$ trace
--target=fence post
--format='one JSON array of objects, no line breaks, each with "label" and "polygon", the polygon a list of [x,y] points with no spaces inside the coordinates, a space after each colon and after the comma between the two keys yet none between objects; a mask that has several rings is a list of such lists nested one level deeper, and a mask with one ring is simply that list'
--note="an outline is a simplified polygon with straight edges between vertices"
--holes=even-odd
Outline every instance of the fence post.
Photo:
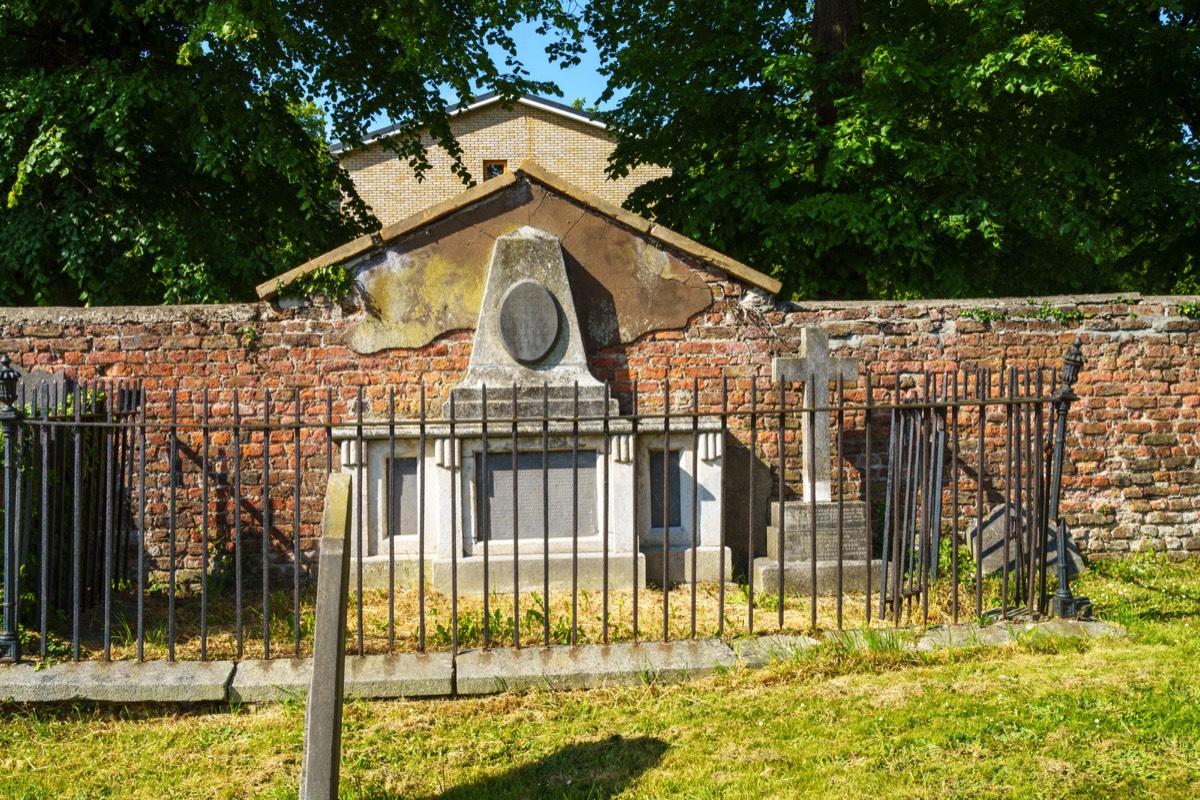
[{"label": "fence post", "polygon": [[12,367],[8,356],[4,355],[0,360],[0,428],[3,434],[4,448],[4,518],[3,529],[4,565],[3,585],[4,591],[2,628],[0,632],[0,662],[17,662],[20,658],[20,644],[18,630],[18,606],[19,586],[18,539],[20,522],[13,513],[18,467],[16,445],[17,427],[22,415],[20,410],[12,405],[16,400],[19,375]]},{"label": "fence post", "polygon": [[1066,568],[1068,555],[1066,545],[1066,524],[1059,517],[1059,507],[1065,446],[1066,418],[1071,406],[1080,397],[1073,391],[1073,386],[1084,363],[1080,338],[1076,338],[1063,358],[1062,382],[1052,395],[1055,417],[1055,434],[1052,469],[1052,478],[1048,519],[1056,521],[1056,555],[1059,584],[1052,603],[1052,613],[1059,618],[1075,618],[1080,606],[1072,596],[1069,585],[1069,574]]}]

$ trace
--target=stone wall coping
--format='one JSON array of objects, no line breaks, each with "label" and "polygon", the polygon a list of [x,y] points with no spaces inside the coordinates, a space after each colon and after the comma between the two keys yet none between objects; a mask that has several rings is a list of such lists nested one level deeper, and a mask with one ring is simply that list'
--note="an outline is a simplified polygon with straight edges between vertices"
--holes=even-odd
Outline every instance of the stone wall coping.
[{"label": "stone wall coping", "polygon": [[[42,307],[5,307],[0,310],[0,326],[11,324],[149,324],[193,321],[211,323],[248,323],[263,320],[276,312],[270,302],[194,305],[121,306],[75,307],[64,306]],[[787,312],[812,312],[889,307],[904,307],[938,309],[1007,308],[1027,308],[1031,302],[1053,306],[1080,305],[1116,305],[1120,301],[1128,301],[1132,304],[1174,306],[1186,301],[1200,301],[1200,295],[1143,295],[1136,293],[1118,294],[1091,294],[994,298],[978,298],[891,300],[876,299],[835,301],[825,300],[778,301],[774,310]]]}]

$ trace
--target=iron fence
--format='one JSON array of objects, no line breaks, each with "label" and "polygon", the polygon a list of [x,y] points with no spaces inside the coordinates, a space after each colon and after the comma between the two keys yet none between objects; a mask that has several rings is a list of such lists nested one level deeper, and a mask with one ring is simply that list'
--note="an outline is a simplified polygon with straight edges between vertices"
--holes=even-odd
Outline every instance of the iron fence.
[{"label": "iron fence", "polygon": [[464,406],[453,392],[423,384],[396,389],[148,390],[136,381],[83,383],[68,396],[0,397],[4,437],[4,640],[7,653],[42,658],[165,659],[270,658],[311,653],[315,561],[325,480],[336,469],[353,475],[351,652],[365,653],[743,635],[768,632],[1044,615],[1056,581],[1050,561],[1064,458],[1065,421],[1080,360],[1075,347],[1064,371],[1029,367],[946,372],[866,371],[854,382],[838,379],[828,405],[804,404],[797,384],[753,377],[672,376],[606,391],[600,406],[581,407],[578,387],[483,387],[480,402]]}]

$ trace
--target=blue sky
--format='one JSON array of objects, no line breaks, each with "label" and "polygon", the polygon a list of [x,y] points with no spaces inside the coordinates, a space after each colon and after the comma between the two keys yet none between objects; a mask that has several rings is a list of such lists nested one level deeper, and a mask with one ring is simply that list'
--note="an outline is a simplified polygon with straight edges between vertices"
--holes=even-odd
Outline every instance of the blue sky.
[{"label": "blue sky", "polygon": [[[550,97],[569,104],[577,98],[583,98],[588,106],[594,105],[605,86],[605,78],[598,73],[599,60],[594,47],[589,47],[578,66],[563,69],[559,64],[550,64],[545,51],[547,39],[536,33],[537,23],[526,23],[518,26],[512,32],[519,59],[535,80],[546,80],[555,82],[563,92],[561,97]],[[458,98],[449,87],[443,87],[442,94],[448,105],[458,102]],[[375,129],[388,125],[391,121],[381,115],[373,120],[368,129]],[[498,63],[502,63],[504,53],[498,48],[494,48],[493,57]],[[475,88],[479,94],[489,91],[492,87],[480,86]],[[600,107],[606,109],[612,106],[611,101]]]},{"label": "blue sky", "polygon": [[[554,81],[562,91],[561,102],[570,103],[577,98],[584,98],[589,106],[595,103],[605,86],[605,78],[599,74],[599,60],[593,46],[584,55],[580,65],[565,69],[557,64],[550,64],[545,53],[546,39],[536,33],[537,23],[524,23],[511,32],[516,45],[518,57],[534,79]],[[493,48],[493,59],[502,63],[503,53],[498,48]],[[458,101],[452,92],[443,92],[449,103]],[[492,87],[477,87],[481,93]],[[602,107],[607,108],[611,106],[611,102]]]}]

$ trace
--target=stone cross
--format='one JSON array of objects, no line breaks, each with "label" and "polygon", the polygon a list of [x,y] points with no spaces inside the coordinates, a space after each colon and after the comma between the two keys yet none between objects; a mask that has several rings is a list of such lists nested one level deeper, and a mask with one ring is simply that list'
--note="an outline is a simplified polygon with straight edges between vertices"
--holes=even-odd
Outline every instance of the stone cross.
[{"label": "stone cross", "polygon": [[[801,332],[801,358],[774,358],[772,369],[774,382],[802,382],[804,386],[803,405],[807,408],[828,408],[832,403],[828,384],[840,378],[853,383],[857,377],[858,363],[856,359],[829,357],[828,334],[822,328],[804,328]],[[818,411],[814,414],[802,413],[803,463],[803,494],[805,501],[827,502],[831,500],[830,411]],[[816,498],[811,497],[815,477]],[[810,451],[815,455],[809,459]]]}]

